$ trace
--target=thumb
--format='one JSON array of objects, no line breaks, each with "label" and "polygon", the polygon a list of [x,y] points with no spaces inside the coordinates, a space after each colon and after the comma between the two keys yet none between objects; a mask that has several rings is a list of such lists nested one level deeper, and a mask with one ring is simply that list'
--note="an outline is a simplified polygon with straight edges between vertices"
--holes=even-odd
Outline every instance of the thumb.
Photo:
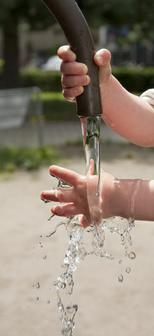
[{"label": "thumb", "polygon": [[100,69],[100,82],[104,82],[104,81],[108,80],[111,74],[111,54],[109,50],[105,49],[99,49],[101,50],[97,51],[94,57],[94,60],[96,64]]}]

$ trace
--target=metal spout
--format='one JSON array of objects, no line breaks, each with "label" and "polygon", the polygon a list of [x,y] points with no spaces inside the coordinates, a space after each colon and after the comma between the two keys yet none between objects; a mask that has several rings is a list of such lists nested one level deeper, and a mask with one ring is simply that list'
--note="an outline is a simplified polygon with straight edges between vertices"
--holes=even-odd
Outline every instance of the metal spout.
[{"label": "metal spout", "polygon": [[95,51],[93,39],[88,25],[83,14],[79,8],[75,0],[42,0],[45,4],[51,13],[55,16],[62,28],[72,50],[76,53],[78,61],[86,64],[88,68],[88,73],[91,79],[90,84],[84,88],[84,92],[76,99],[77,103],[77,112],[79,116],[84,117],[92,117],[101,115],[101,103],[99,87],[99,80],[98,69],[93,60]]}]

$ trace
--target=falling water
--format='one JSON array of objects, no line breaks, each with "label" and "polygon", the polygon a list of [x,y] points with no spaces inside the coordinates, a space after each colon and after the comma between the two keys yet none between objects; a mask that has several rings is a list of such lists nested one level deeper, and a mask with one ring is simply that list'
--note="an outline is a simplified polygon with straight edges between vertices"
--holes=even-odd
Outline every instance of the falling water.
[{"label": "falling water", "polygon": [[[95,187],[93,184],[93,189],[91,189],[91,182],[90,178],[87,188],[87,195],[90,209],[91,213],[92,225],[91,229],[93,236],[92,244],[95,255],[112,259],[114,258],[111,253],[104,250],[105,234],[108,229],[112,233],[117,233],[120,237],[121,244],[124,249],[124,255],[130,259],[134,260],[136,256],[134,251],[130,251],[129,249],[132,245],[131,235],[131,231],[134,226],[134,219],[131,218],[127,219],[118,217],[114,217],[104,220],[102,218],[100,203],[99,201],[100,197],[100,192],[99,194],[100,186],[101,175],[100,168],[100,135],[101,117],[94,117],[80,118],[81,122],[82,135],[83,139],[83,143],[85,150],[86,163],[87,171],[87,178],[89,175],[89,168],[91,164],[91,159],[94,163],[93,175],[97,176]],[[131,273],[129,268],[129,272],[126,271],[126,273]],[[88,177],[87,180],[88,183]]]},{"label": "falling water", "polygon": [[[106,251],[104,247],[105,237],[108,231],[113,234],[118,234],[122,246],[124,251],[124,256],[131,260],[135,259],[136,255],[132,249],[131,230],[134,226],[134,219],[126,219],[118,217],[114,217],[102,220],[100,205],[99,204],[100,192],[99,194],[100,184],[100,128],[101,122],[100,117],[89,117],[87,118],[81,118],[81,126],[86,160],[87,186],[87,195],[90,209],[91,221],[89,228],[85,229],[80,226],[78,216],[68,218],[63,222],[58,224],[55,230],[45,237],[50,238],[57,230],[60,225],[65,225],[68,236],[68,247],[65,254],[63,262],[63,271],[57,279],[55,284],[57,295],[57,305],[62,326],[62,336],[72,336],[75,325],[75,318],[78,308],[77,304],[64,303],[63,296],[62,294],[67,294],[69,299],[73,292],[74,284],[73,274],[77,270],[78,264],[88,256],[92,254],[103,258],[114,259],[114,256],[108,251]],[[87,251],[84,243],[83,238],[86,233],[91,233],[91,250]],[[90,180],[91,175],[95,175],[96,179],[96,182],[91,191]],[[68,187],[64,181],[58,181],[58,187],[64,188]],[[121,272],[118,277],[119,282],[123,282],[124,276]],[[128,265],[125,269],[125,273],[130,274],[131,269]],[[122,259],[120,259],[118,264],[122,264]],[[91,170],[91,162],[94,164]],[[42,242],[40,242],[40,247],[42,247]],[[47,220],[51,220],[52,216]]]},{"label": "falling water", "polygon": [[86,164],[87,172],[88,173],[90,162],[90,160],[93,160],[94,164],[94,170],[93,174],[98,176],[98,178],[100,178],[100,131],[101,121],[101,117],[97,116],[95,117],[82,117],[80,118],[83,141],[83,144],[85,151]]}]

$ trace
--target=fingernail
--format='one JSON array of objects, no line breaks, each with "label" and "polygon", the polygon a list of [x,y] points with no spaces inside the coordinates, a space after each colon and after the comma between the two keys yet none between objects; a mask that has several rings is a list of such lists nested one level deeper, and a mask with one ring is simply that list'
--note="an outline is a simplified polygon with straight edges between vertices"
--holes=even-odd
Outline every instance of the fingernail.
[{"label": "fingernail", "polygon": [[67,100],[70,102],[75,102],[76,100],[76,98],[72,97],[67,97]]},{"label": "fingernail", "polygon": [[101,65],[103,62],[103,57],[100,55],[96,55],[95,58],[99,63]]},{"label": "fingernail", "polygon": [[52,207],[51,211],[53,216],[54,215],[56,214],[56,207]]},{"label": "fingernail", "polygon": [[88,72],[88,68],[86,64],[83,64],[84,72],[87,73]]},{"label": "fingernail", "polygon": [[89,84],[90,82],[90,78],[87,74],[86,76],[86,84]]},{"label": "fingernail", "polygon": [[79,87],[79,94],[82,94],[84,91],[84,87],[80,86],[82,87]]},{"label": "fingernail", "polygon": [[40,198],[43,202],[44,200],[44,193],[42,192],[40,196]]}]

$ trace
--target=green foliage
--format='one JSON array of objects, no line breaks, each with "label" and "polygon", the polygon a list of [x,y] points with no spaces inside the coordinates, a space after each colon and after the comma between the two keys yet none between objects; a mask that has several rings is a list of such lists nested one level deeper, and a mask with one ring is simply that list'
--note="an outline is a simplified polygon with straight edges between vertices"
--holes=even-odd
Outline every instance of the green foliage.
[{"label": "green foliage", "polygon": [[40,0],[10,0],[4,1],[6,0],[1,0],[0,22],[3,25],[11,17],[16,17],[21,21],[23,20],[28,22],[29,23],[31,28],[40,29],[44,27],[48,26],[56,20],[54,18],[52,19],[47,10],[43,4],[44,3]]},{"label": "green foliage", "polygon": [[120,0],[110,0],[106,1],[98,0],[77,0],[78,4],[86,16],[89,23],[95,26],[98,25],[108,23],[112,25],[127,25],[133,29],[134,25],[139,25],[142,33],[142,37],[146,36],[153,40],[154,40],[154,22],[153,18],[154,8],[154,0],[126,0],[128,1]]},{"label": "green foliage", "polygon": [[133,0],[134,18],[134,23],[139,25],[142,33],[142,37],[146,36],[150,38],[150,39],[154,41],[154,22],[153,18],[154,10],[154,1],[152,0]]},{"label": "green foliage", "polygon": [[131,92],[137,92],[141,93],[146,90],[154,87],[154,67],[143,68],[137,67],[124,68],[122,67],[118,67],[113,69],[113,72],[116,77],[125,88]]},{"label": "green foliage", "polygon": [[0,74],[2,70],[2,69],[4,65],[4,60],[2,59],[0,59]]},{"label": "green foliage", "polygon": [[43,112],[45,120],[54,121],[59,121],[57,120],[63,121],[61,120],[65,121],[69,120],[69,121],[73,120],[77,120],[76,108],[76,104],[71,103],[65,100],[61,93],[57,92],[45,92],[40,94],[40,97],[42,101],[43,105]]},{"label": "green foliage", "polygon": [[98,0],[79,0],[77,1],[80,7],[83,11],[88,20],[89,21],[93,24],[102,24],[106,23],[117,24],[119,25],[125,23],[123,24],[129,23],[130,20],[132,20],[132,14],[134,18],[134,13],[133,4],[134,0],[127,0],[124,5],[123,0],[110,0],[106,1]]},{"label": "green foliage", "polygon": [[[43,91],[40,95],[40,99],[42,100],[44,116],[46,120],[58,121],[59,120],[77,120],[76,108],[76,104],[71,103],[65,100],[61,92],[61,86],[60,73],[56,72],[45,72],[41,70],[35,70],[22,71],[22,76],[23,84],[27,86],[39,86]],[[131,67],[116,67],[112,69],[115,76],[125,88],[131,92],[140,93],[150,88],[154,88],[154,67],[149,68]]]},{"label": "green foliage", "polygon": [[5,61],[4,66],[2,70],[2,75],[0,81],[0,86],[6,88],[16,87],[20,85],[19,76],[19,44],[18,27],[21,22],[26,22],[29,29],[33,29],[38,30],[43,29],[50,26],[55,20],[51,16],[41,0],[6,0],[1,0],[0,20],[0,24],[2,35],[2,45],[3,57]]},{"label": "green foliage", "polygon": [[21,72],[21,76],[22,86],[36,86],[40,87],[41,90],[46,91],[60,91],[61,89],[61,85],[60,76],[59,72],[50,72],[48,71],[46,72],[39,69],[28,69],[30,70],[25,70]]},{"label": "green foliage", "polygon": [[[154,67],[143,68],[139,67],[113,67],[113,73],[118,79],[125,88],[132,92],[142,92],[147,89],[154,87]],[[22,72],[22,81],[24,86],[39,86],[43,91],[54,92],[61,92],[61,86],[60,73],[56,72],[55,73],[51,72],[45,72],[41,70],[30,70]],[[48,104],[50,97],[52,101],[59,101],[63,104],[64,102],[62,96],[56,96],[47,94],[43,96],[43,100]],[[72,104],[69,103],[69,105],[74,105]]]},{"label": "green foliage", "polygon": [[[154,23],[153,18],[154,8],[154,4],[153,0],[128,0],[124,2],[123,0],[110,0],[106,1],[98,0],[77,0],[77,2],[87,19],[90,24],[97,25],[107,23],[120,25],[125,24],[129,25],[140,24],[142,28],[144,33],[150,34],[151,31],[154,31]],[[0,23],[4,23],[8,16],[11,14],[19,18],[20,21],[24,20],[29,23],[32,28],[34,27],[39,29],[48,25],[52,24],[56,19],[52,18],[48,11],[43,4],[41,0],[1,0]]]},{"label": "green foliage", "polygon": [[37,169],[44,165],[49,165],[53,161],[54,161],[58,160],[59,156],[58,151],[52,148],[53,147],[32,148],[17,148],[11,147],[13,148],[0,148],[0,172],[12,172],[16,170],[17,169],[28,170],[28,171]]},{"label": "green foliage", "polygon": [[[1,0],[0,19],[0,25],[2,29],[3,40],[3,50],[5,50],[5,65],[3,68],[2,85],[0,86],[11,87],[19,85],[19,81],[18,74],[19,70],[18,53],[18,38],[17,30],[19,23],[26,22],[30,29],[42,29],[51,25],[55,22],[55,18],[51,16],[41,0]],[[149,37],[152,41],[154,38],[154,22],[153,18],[154,6],[154,1],[150,0],[127,0],[124,4],[124,0],[109,0],[105,1],[99,0],[77,0],[78,3],[86,17],[90,25],[97,26],[104,24],[119,25],[117,26],[126,25],[133,31],[135,26],[140,27],[139,31],[138,38]],[[41,76],[39,86],[44,87],[46,86],[45,90],[49,90],[48,84],[46,83],[46,79]],[[25,86],[27,81],[30,82],[31,76],[26,79],[25,77]],[[9,76],[11,71],[13,75]],[[14,39],[13,43],[10,42]]]}]

